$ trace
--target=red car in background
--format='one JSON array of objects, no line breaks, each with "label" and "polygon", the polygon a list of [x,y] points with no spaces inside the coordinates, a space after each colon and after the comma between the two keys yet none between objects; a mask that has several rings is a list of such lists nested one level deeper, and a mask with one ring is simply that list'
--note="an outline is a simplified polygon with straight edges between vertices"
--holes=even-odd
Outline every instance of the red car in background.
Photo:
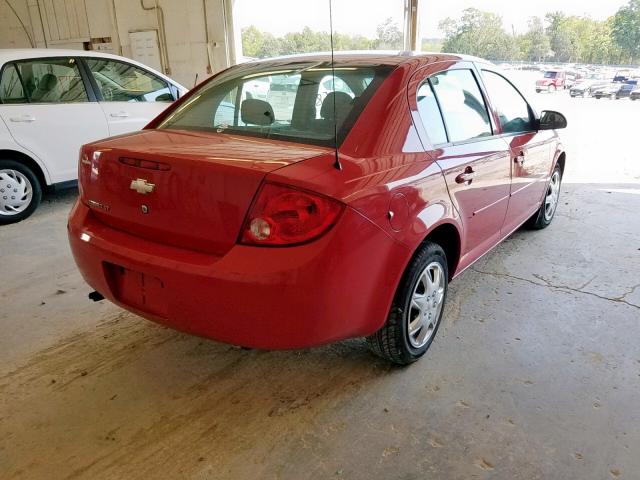
[{"label": "red car in background", "polygon": [[[141,132],[93,143],[82,148],[79,168],[80,196],[69,217],[69,239],[74,258],[86,281],[94,288],[93,299],[104,297],[130,311],[173,328],[233,344],[268,349],[301,348],[363,335],[376,353],[397,364],[408,364],[425,354],[441,322],[449,282],[523,224],[542,229],[553,220],[566,158],[555,129],[567,126],[563,115],[552,111],[538,115],[508,79],[490,63],[458,55],[351,54],[316,55],[271,59],[232,67],[190,92]],[[338,88],[317,105],[318,89],[335,75]],[[253,90],[256,80],[288,88]]]},{"label": "red car in background", "polygon": [[543,91],[551,92],[553,91],[562,90],[566,88],[567,76],[566,72],[562,71],[554,70],[546,71],[543,78],[536,81],[536,92],[539,93]]}]

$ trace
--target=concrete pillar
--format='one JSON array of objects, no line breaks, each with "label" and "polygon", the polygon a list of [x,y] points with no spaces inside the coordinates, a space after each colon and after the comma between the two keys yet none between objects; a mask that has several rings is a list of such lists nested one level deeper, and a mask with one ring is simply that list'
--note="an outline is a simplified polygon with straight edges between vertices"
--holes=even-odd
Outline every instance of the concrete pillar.
[{"label": "concrete pillar", "polygon": [[405,0],[405,13],[404,17],[405,21],[404,32],[404,49],[409,51],[420,50],[421,47],[420,42],[420,30],[419,17],[420,11],[419,4],[419,0]]}]

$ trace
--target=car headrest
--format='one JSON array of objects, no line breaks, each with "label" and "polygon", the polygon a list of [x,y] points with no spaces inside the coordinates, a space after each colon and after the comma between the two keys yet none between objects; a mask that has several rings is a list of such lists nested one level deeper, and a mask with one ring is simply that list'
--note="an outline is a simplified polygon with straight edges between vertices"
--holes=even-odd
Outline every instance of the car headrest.
[{"label": "car headrest", "polygon": [[50,73],[46,73],[48,74],[43,75],[38,84],[38,90],[47,91],[53,90],[57,86],[58,80],[56,76]]},{"label": "car headrest", "polygon": [[353,100],[351,96],[344,92],[330,92],[323,101],[320,112],[320,116],[324,119],[330,120],[334,120],[334,97],[335,99],[335,118],[343,119],[350,110],[352,105]]},{"label": "car headrest", "polygon": [[268,102],[257,99],[245,99],[241,105],[241,119],[243,123],[262,126],[267,126],[273,124],[275,120],[274,112],[272,107]]}]

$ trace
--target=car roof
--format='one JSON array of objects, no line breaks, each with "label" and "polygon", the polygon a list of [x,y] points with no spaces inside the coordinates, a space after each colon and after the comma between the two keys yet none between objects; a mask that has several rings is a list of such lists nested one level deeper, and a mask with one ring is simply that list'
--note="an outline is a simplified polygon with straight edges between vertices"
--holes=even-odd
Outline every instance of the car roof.
[{"label": "car roof", "polygon": [[[69,49],[30,49],[26,48],[24,49],[0,49],[0,61],[5,62],[25,59],[49,57],[67,57],[71,56],[76,57],[80,56],[87,57],[98,57],[116,59],[122,59],[125,57],[94,51],[89,51]],[[127,61],[131,61],[131,59],[126,59]]]},{"label": "car roof", "polygon": [[397,51],[340,51],[334,52],[332,57],[331,52],[322,52],[303,54],[290,55],[270,58],[259,60],[253,60],[249,63],[283,63],[281,64],[300,62],[323,62],[330,63],[332,60],[337,64],[365,63],[392,66],[398,66],[412,61],[419,60],[425,64],[447,61],[466,61],[480,63],[492,63],[487,60],[469,55],[411,51]]},{"label": "car roof", "polygon": [[13,61],[34,59],[37,58],[74,57],[79,57],[102,58],[122,61],[133,64],[147,70],[149,70],[174,84],[186,90],[181,84],[154,69],[139,62],[129,58],[111,54],[94,51],[90,51],[67,49],[0,49],[0,66],[5,63]]}]

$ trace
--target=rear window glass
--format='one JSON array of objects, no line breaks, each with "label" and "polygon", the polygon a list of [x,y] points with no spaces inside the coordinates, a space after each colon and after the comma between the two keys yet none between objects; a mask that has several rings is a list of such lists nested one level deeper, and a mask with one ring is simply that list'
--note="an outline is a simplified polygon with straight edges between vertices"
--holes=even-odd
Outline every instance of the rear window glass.
[{"label": "rear window glass", "polygon": [[371,97],[388,73],[389,68],[376,66],[336,66],[334,75],[330,64],[291,64],[274,68],[264,65],[243,66],[217,77],[205,85],[188,100],[168,116],[157,128],[201,130],[293,141],[319,145],[333,146],[336,128],[338,133],[337,140],[340,144]]}]

